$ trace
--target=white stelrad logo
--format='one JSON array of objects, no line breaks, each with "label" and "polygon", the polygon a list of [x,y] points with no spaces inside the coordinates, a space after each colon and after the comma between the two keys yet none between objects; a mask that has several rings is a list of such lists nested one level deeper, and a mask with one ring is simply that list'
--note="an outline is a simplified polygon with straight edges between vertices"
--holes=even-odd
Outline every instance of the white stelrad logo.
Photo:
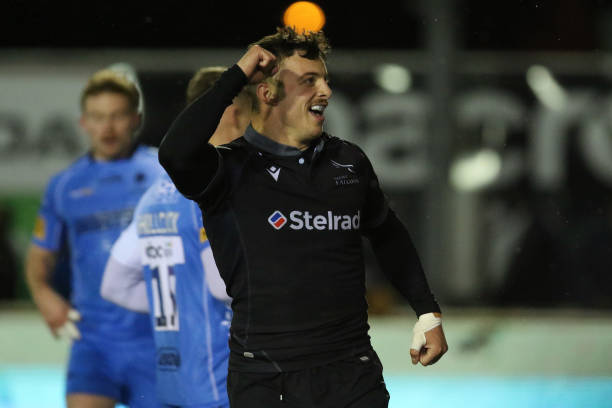
[{"label": "white stelrad logo", "polygon": [[[301,229],[322,231],[325,230],[333,231],[342,230],[359,230],[360,226],[360,210],[354,215],[338,215],[329,210],[326,215],[320,214],[314,215],[307,211],[301,211],[295,210],[290,212],[289,217],[289,227],[294,230],[303,230]],[[283,227],[286,223],[284,217],[276,226],[270,218],[281,212],[276,211],[270,216],[269,221],[277,230]]]}]

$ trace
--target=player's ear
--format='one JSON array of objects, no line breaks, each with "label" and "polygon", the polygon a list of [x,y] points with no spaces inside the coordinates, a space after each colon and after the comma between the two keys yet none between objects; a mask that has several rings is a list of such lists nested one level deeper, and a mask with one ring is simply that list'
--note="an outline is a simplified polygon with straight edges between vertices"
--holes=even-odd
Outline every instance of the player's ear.
[{"label": "player's ear", "polygon": [[279,86],[278,81],[270,77],[269,77],[257,85],[257,96],[259,100],[263,103],[267,105],[274,105],[278,102],[279,98]]},{"label": "player's ear", "polygon": [[139,112],[134,115],[133,124],[133,128],[134,130],[139,129],[142,122],[142,117],[143,117],[142,113]]},{"label": "player's ear", "polygon": [[82,113],[79,119],[79,123],[80,127],[84,130],[87,130],[87,121],[85,115],[85,113]]}]

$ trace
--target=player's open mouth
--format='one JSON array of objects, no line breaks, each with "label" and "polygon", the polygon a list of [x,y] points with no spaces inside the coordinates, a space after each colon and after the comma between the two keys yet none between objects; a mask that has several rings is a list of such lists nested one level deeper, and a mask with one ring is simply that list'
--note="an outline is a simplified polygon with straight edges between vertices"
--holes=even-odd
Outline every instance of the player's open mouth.
[{"label": "player's open mouth", "polygon": [[326,104],[315,104],[317,105],[313,105],[309,108],[309,112],[319,120],[323,120],[324,118],[324,112],[327,106]]},{"label": "player's open mouth", "polygon": [[119,142],[119,138],[112,136],[108,136],[101,139],[103,143],[108,145],[113,144],[113,145],[118,143]]}]

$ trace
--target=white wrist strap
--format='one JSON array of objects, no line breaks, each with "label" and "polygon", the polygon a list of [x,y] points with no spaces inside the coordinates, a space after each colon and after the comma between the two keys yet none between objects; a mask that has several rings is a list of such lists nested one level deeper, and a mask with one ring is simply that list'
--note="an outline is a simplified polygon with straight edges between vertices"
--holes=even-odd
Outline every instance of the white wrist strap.
[{"label": "white wrist strap", "polygon": [[74,309],[70,309],[68,313],[66,322],[62,326],[57,329],[57,335],[63,338],[67,338],[69,340],[79,340],[81,337],[80,333],[75,323],[81,319],[80,313]]},{"label": "white wrist strap", "polygon": [[436,317],[433,313],[427,313],[420,316],[418,320],[413,329],[413,336],[411,348],[419,351],[426,344],[426,340],[425,333],[426,332],[436,327],[441,325],[442,320],[440,317]]}]

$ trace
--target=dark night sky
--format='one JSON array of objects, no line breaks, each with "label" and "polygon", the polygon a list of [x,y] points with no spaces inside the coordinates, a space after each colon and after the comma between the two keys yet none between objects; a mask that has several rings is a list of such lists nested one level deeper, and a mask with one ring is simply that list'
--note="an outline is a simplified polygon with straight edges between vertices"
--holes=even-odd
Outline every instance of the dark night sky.
[{"label": "dark night sky", "polygon": [[[282,12],[292,1],[252,1],[248,2],[209,0],[189,1],[154,1],[145,2],[129,0],[87,1],[5,0],[0,7],[0,32],[3,46],[52,47],[241,47],[273,31],[281,22]],[[603,0],[569,0],[547,1],[523,0],[456,0],[455,22],[458,28],[457,44],[464,49],[546,50],[596,50],[605,46],[606,22],[611,20],[612,2]],[[351,48],[393,48],[412,49],[424,47],[426,26],[431,20],[419,12],[419,4],[426,4],[427,0],[363,2],[336,1],[319,1],[327,16],[326,31],[334,47]],[[372,3],[385,5],[377,8]]]}]

